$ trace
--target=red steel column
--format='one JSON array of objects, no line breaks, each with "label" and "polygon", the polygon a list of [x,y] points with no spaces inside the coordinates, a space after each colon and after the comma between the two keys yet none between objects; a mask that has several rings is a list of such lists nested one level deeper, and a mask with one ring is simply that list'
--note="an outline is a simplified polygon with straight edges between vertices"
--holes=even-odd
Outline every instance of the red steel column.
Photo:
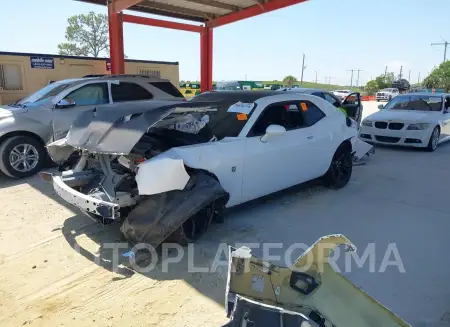
[{"label": "red steel column", "polygon": [[110,41],[110,50],[111,70],[111,74],[123,74],[125,71],[124,59],[123,38],[123,26],[122,13],[117,13],[113,10],[111,1],[108,4],[109,37]]},{"label": "red steel column", "polygon": [[200,48],[201,72],[201,81],[200,79],[201,87],[201,92],[208,91],[212,89],[212,83],[213,61],[213,29],[207,26],[202,28],[200,35],[201,49]]}]

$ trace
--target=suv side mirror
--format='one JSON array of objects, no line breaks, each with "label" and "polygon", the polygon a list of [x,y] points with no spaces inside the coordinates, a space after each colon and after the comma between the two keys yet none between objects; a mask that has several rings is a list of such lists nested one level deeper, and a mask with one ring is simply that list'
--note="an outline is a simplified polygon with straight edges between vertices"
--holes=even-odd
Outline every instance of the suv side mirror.
[{"label": "suv side mirror", "polygon": [[76,101],[72,99],[61,99],[55,106],[55,108],[61,109],[76,106]]},{"label": "suv side mirror", "polygon": [[379,106],[378,104],[378,109],[381,110],[385,107],[383,106],[385,105],[381,104]]},{"label": "suv side mirror", "polygon": [[267,142],[268,139],[275,136],[280,136],[285,134],[286,130],[283,126],[279,125],[272,124],[267,127],[265,135],[262,136],[260,140],[263,142]]}]

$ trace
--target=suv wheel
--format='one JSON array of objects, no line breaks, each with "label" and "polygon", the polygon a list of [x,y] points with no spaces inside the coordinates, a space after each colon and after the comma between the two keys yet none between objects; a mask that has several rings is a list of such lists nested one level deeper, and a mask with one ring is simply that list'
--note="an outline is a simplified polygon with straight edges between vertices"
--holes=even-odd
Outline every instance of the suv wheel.
[{"label": "suv wheel", "polygon": [[9,177],[16,178],[22,178],[32,176],[40,170],[44,164],[46,159],[46,152],[44,146],[34,138],[27,136],[15,136],[5,140],[0,147],[0,170]]}]

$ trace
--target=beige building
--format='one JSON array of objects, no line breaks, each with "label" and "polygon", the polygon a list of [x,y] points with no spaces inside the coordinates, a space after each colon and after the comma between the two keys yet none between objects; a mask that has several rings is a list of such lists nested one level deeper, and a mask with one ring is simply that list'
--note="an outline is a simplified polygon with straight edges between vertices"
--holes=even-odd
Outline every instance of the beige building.
[{"label": "beige building", "polygon": [[[0,104],[7,104],[18,100],[50,83],[48,82],[69,78],[77,78],[89,75],[110,74],[110,64],[108,58],[79,57],[44,54],[24,53],[0,52]],[[179,86],[179,62],[150,61],[125,59],[125,72],[128,74],[142,74],[156,76],[163,78],[168,79],[177,87]]]}]

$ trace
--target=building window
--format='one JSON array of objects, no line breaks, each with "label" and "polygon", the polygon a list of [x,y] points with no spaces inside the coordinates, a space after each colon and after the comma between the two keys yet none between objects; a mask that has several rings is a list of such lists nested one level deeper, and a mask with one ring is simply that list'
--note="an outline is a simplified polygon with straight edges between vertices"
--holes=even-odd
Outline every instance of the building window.
[{"label": "building window", "polygon": [[19,65],[11,64],[0,64],[0,89],[11,91],[14,90],[23,90],[22,81],[21,67]]},{"label": "building window", "polygon": [[160,78],[161,77],[161,73],[160,70],[152,69],[140,69],[139,72],[140,75],[144,75],[156,77]]}]

